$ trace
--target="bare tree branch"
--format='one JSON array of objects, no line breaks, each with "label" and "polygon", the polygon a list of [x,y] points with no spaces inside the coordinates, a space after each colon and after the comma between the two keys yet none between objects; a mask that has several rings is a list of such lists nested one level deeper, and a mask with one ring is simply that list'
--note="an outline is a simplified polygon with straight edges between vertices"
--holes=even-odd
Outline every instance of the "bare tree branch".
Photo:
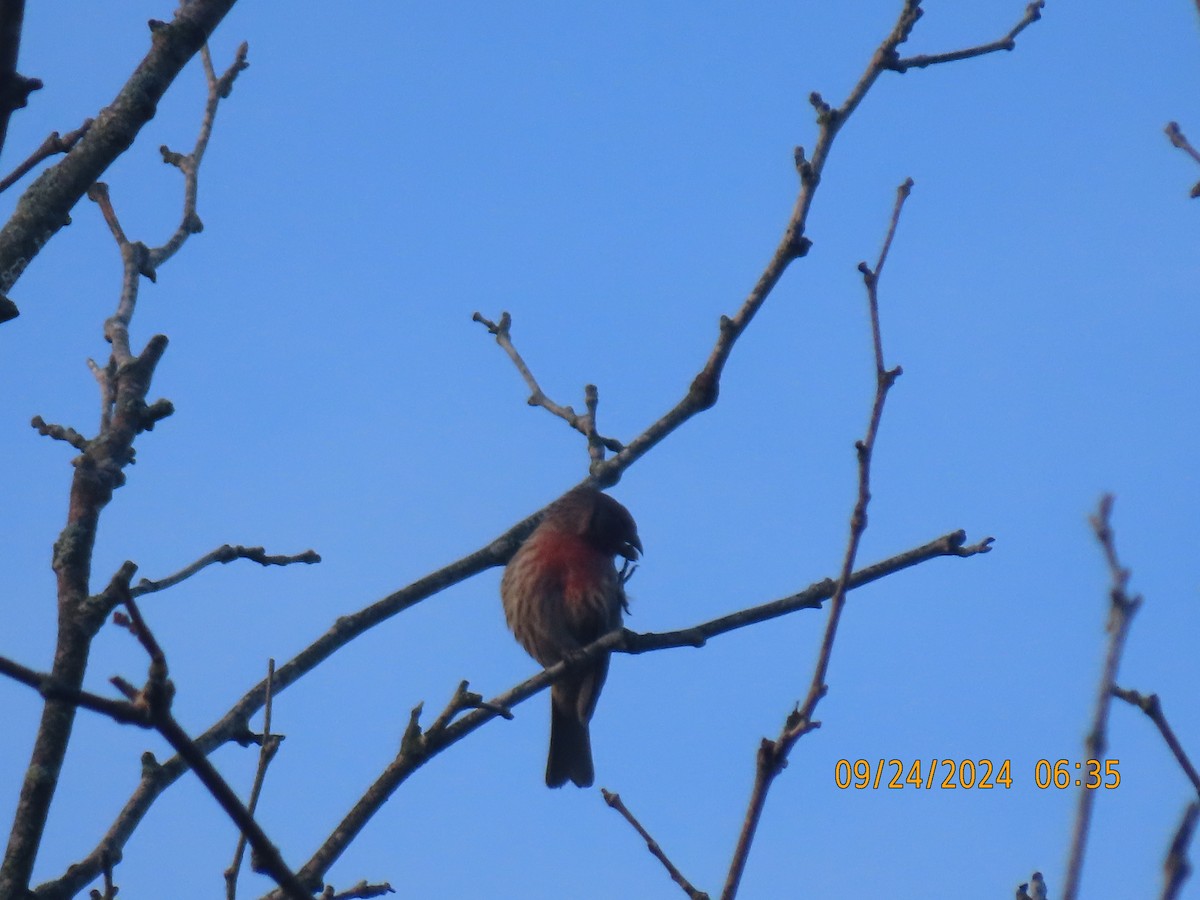
[{"label": "bare tree branch", "polygon": [[55,424],[47,424],[40,415],[32,417],[31,424],[40,434],[65,442],[81,451],[87,450],[88,440],[75,429]]},{"label": "bare tree branch", "polygon": [[[1114,498],[1106,494],[1100,501],[1098,512],[1089,518],[1107,563],[1111,578],[1109,615],[1106,626],[1109,642],[1101,676],[1091,728],[1085,742],[1087,759],[1102,759],[1107,746],[1107,721],[1121,656],[1132,618],[1142,602],[1141,596],[1129,597],[1127,593],[1130,571],[1121,567],[1117,555],[1111,521]],[[1095,792],[1085,789],[1080,791],[1062,895],[1063,900],[1074,900],[1078,896],[1084,856]]]},{"label": "bare tree branch", "polygon": [[[1168,123],[1164,130],[1172,145],[1186,152],[1196,161],[1200,163],[1200,151],[1193,147],[1181,130],[1177,122],[1172,121]],[[1200,182],[1197,182],[1190,191],[1190,197],[1194,199],[1200,196]]]},{"label": "bare tree branch", "polygon": [[952,62],[984,55],[999,51],[1010,51],[1015,48],[1015,38],[1026,28],[1041,18],[1041,12],[1045,4],[1044,0],[1037,0],[1028,4],[1024,16],[1006,35],[998,40],[970,48],[931,55],[924,54],[893,60],[887,67],[902,73],[910,68],[922,68],[938,64]]},{"label": "bare tree branch", "polygon": [[585,405],[588,411],[586,415],[580,417],[571,406],[562,406],[552,401],[540,387],[536,379],[511,340],[511,315],[503,311],[499,322],[493,322],[475,311],[472,320],[483,324],[510,358],[532,393],[526,402],[531,406],[541,406],[553,415],[562,419],[571,427],[585,436],[588,440],[589,455],[594,463],[602,462],[604,449],[614,452],[620,452],[624,447],[619,441],[599,435],[596,430],[596,410],[598,403],[598,391],[595,385],[585,385]]},{"label": "bare tree branch", "polygon": [[[154,335],[136,357],[130,347],[128,328],[134,309],[138,275],[146,269],[147,247],[127,241],[101,184],[92,189],[121,250],[126,275],[116,313],[105,322],[105,336],[113,346],[106,366],[90,365],[102,392],[101,428],[95,438],[85,441],[73,430],[34,421],[34,426],[79,448],[82,454],[74,460],[67,520],[54,549],[52,564],[57,580],[58,635],[50,678],[55,694],[48,695],[20,793],[0,874],[0,898],[25,895],[74,723],[76,704],[61,698],[82,687],[91,641],[132,576],[132,564],[124,565],[107,590],[96,597],[90,596],[91,560],[101,513],[125,479],[124,469],[134,461],[134,439],[174,411],[169,401],[146,402],[155,369],[168,343],[164,335]],[[0,261],[13,247],[5,239],[22,217],[23,205],[49,177],[83,157],[95,157],[97,146],[111,130],[111,116],[117,113],[108,109],[69,156],[40,177],[22,198],[12,219],[0,232]],[[175,46],[173,37],[211,3],[193,2],[180,12],[173,25],[163,27],[152,54]],[[12,284],[25,262],[17,268],[0,271],[0,284]],[[208,113],[200,131],[212,126]]]},{"label": "bare tree branch", "polygon": [[375,885],[369,884],[364,880],[343,892],[336,892],[332,886],[328,885],[317,900],[367,900],[396,892],[389,883],[384,883]]},{"label": "bare tree branch", "polygon": [[164,145],[159,149],[165,163],[176,166],[185,177],[184,206],[179,227],[161,247],[148,251],[149,280],[154,281],[153,271],[177,252],[189,236],[203,230],[203,225],[196,211],[198,181],[197,174],[209,141],[218,105],[222,99],[228,98],[237,75],[248,67],[247,57],[248,45],[244,41],[237,50],[234,61],[220,77],[215,74],[207,44],[201,47],[200,52],[208,86],[207,100],[200,129],[192,151],[185,155],[173,152]]},{"label": "bare tree branch", "polygon": [[1124,689],[1114,684],[1111,691],[1114,696],[1142,710],[1158,728],[1164,740],[1196,792],[1200,797],[1200,776],[1192,764],[1185,750],[1167,721],[1157,694],[1143,695],[1136,691]]},{"label": "bare tree branch", "polygon": [[130,616],[127,625],[147,651],[151,661],[147,685],[139,691],[119,678],[112,678],[113,682],[127,697],[134,706],[145,709],[151,725],[188,764],[208,791],[234,822],[251,845],[262,870],[278,883],[284,896],[294,900],[311,900],[311,894],[286,865],[278,851],[231,788],[174,718],[170,711],[174,690],[169,680],[166,656],[145,622],[135,601],[129,593],[126,579],[123,602]]},{"label": "bare tree branch", "polygon": [[70,210],[115,159],[132,144],[142,126],[154,116],[159,101],[184,66],[204,45],[215,28],[231,8],[236,0],[194,0],[179,4],[171,23],[151,22],[151,48],[112,102],[98,113],[85,139],[79,142],[64,159],[41,174],[24,192],[8,222],[0,230],[0,322],[16,317],[18,309],[6,295],[42,247],[69,219]]},{"label": "bare tree branch", "polygon": [[[271,690],[276,660],[270,659],[268,663],[267,688],[262,737],[258,764],[247,806],[248,815],[254,815],[265,777],[266,770],[282,742],[283,736],[271,733],[272,698]],[[237,881],[247,841],[245,833],[240,833],[236,844],[234,858],[224,874],[227,900],[236,900]]]},{"label": "bare tree branch", "polygon": [[1191,873],[1191,865],[1186,854],[1200,813],[1200,804],[1193,801],[1186,809],[1182,820],[1174,836],[1167,856],[1164,862],[1164,886],[1160,896],[1161,900],[1174,900],[1178,897],[1184,883]]},{"label": "bare tree branch", "polygon": [[0,181],[0,192],[5,191],[42,161],[56,154],[64,154],[70,151],[87,132],[93,120],[89,118],[84,120],[80,127],[62,136],[56,131],[52,132],[34,152],[8,175]]},{"label": "bare tree branch", "polygon": [[227,564],[238,559],[245,559],[256,562],[265,567],[274,566],[285,566],[297,563],[312,564],[321,562],[321,556],[311,549],[296,555],[267,555],[263,547],[249,547],[225,544],[219,547],[180,570],[155,582],[144,578],[130,590],[134,597],[167,589],[185,580],[208,566],[216,563]]},{"label": "bare tree branch", "polygon": [[892,243],[901,211],[913,185],[912,179],[907,179],[898,189],[890,224],[874,271],[863,262],[858,266],[867,290],[875,368],[876,388],[866,436],[855,445],[858,463],[858,491],[850,522],[850,532],[840,572],[830,605],[830,612],[808,693],[803,703],[789,714],[778,738],[773,741],[763,738],[758,753],[755,779],[747,811],[722,892],[722,900],[731,900],[736,896],[769,789],[775,778],[784,768],[792,748],[803,735],[820,726],[813,718],[817,706],[829,689],[825,680],[840,619],[845,603],[861,538],[867,527],[867,508],[870,498],[870,464],[887,394],[902,371],[898,366],[889,370],[884,365],[877,293],[878,280]]},{"label": "bare tree branch", "polygon": [[0,6],[0,149],[5,145],[8,126],[12,114],[15,110],[26,106],[30,92],[43,88],[42,80],[22,76],[16,71],[23,24],[24,0],[8,0]]},{"label": "bare tree branch", "polygon": [[[681,401],[627,446],[595,434],[596,391],[589,389],[585,398],[592,424],[580,430],[587,435],[592,456],[591,481],[604,486],[614,483],[625,469],[695,413],[716,403],[721,373],[735,343],[792,260],[804,255],[810,245],[805,230],[809,211],[834,137],[888,63],[921,14],[918,0],[908,0],[900,20],[842,106],[831,109],[816,93],[810,98],[818,117],[819,132],[811,161],[798,149],[795,157],[801,184],[794,209],[778,248],[751,292],[733,318],[722,317],[718,338],[704,366]],[[363,631],[454,583],[505,561],[537,522],[536,514],[521,522],[483,548],[356,613],[339,619],[327,632],[276,672],[272,690],[282,691]],[[458,719],[456,714],[468,706],[453,702],[428,731],[420,735],[419,753],[412,749],[396,771],[381,777],[381,790],[386,796],[423,761],[560,676],[566,668],[546,672]],[[163,765],[147,765],[140,785],[101,843],[105,852],[122,847],[155,798],[186,769],[188,761],[180,755]],[[229,741],[253,739],[247,721],[265,702],[267,688],[260,682],[217,723],[193,742],[202,755]],[[644,653],[655,638],[667,638],[663,646],[679,646],[704,639],[709,624],[659,637],[618,632],[604,648]],[[119,341],[128,353],[127,317],[136,296],[124,297],[107,330],[114,339],[114,355],[107,368],[93,367],[103,389],[109,390],[115,375]],[[38,896],[67,896],[72,885],[96,876],[102,865],[99,849],[58,880],[38,888]],[[149,248],[128,242],[127,282],[142,274],[152,278],[156,264]],[[990,539],[967,548],[961,533],[940,540],[937,555],[968,555],[987,551]],[[711,633],[721,633],[783,612],[764,613],[765,607],[725,617]],[[0,289],[11,287],[30,258],[60,224],[57,220],[16,268],[4,268]],[[37,180],[20,202],[24,203],[51,172],[60,169],[96,138],[100,120],[89,135],[64,161]],[[0,232],[0,267],[10,256],[7,227]],[[118,404],[112,392],[104,395],[105,425]],[[190,233],[199,222],[185,212],[179,234]],[[856,583],[846,570],[839,581],[842,593]],[[324,872],[313,858],[301,875]],[[329,847],[328,865],[342,850]],[[604,461],[603,449],[612,450],[617,455]],[[838,587],[827,582],[827,599]],[[902,568],[932,556],[908,560]],[[164,160],[177,162],[167,150]],[[156,33],[173,26],[157,26]],[[163,338],[156,354],[166,346]],[[206,6],[198,0],[190,6]]]},{"label": "bare tree branch", "polygon": [[670,860],[657,842],[625,806],[618,794],[601,788],[601,793],[606,803],[620,814],[634,828],[647,844],[647,850],[661,862],[674,882],[676,882],[691,900],[709,900],[708,894],[695,888]]},{"label": "bare tree branch", "polygon": [[[627,631],[608,634],[578,655],[581,662],[608,651],[634,654],[675,647],[702,646],[709,638],[804,609],[818,609],[834,592],[835,582],[827,578],[796,594],[673,632],[639,634]],[[164,763],[144,767],[141,781],[95,849],[56,879],[40,885],[34,893],[45,900],[65,900],[99,874],[102,850],[123,847],[156,799],[188,769],[184,761],[176,757]],[[407,607],[463,578],[466,564],[475,565],[490,552],[486,547],[355,614],[340,618],[326,634],[276,671],[273,687],[275,695],[290,686],[367,628],[371,617],[402,599]],[[848,583],[851,590],[903,570],[940,557],[968,557],[990,551],[991,537],[967,546],[965,532],[956,531],[857,571]],[[455,734],[455,741],[496,717],[511,718],[510,707],[540,691],[568,671],[562,664],[539,674],[493,700],[481,703],[476,711],[447,727],[441,734]],[[246,723],[265,703],[266,681],[249,690],[221,719],[193,741],[206,754],[230,742],[251,743],[255,740]],[[537,518],[531,517],[489,546],[503,545],[505,538],[528,523],[530,530]]]},{"label": "bare tree branch", "polygon": [[[318,880],[327,872],[376,812],[410,775],[438,754],[496,717],[510,718],[509,711],[567,674],[606,653],[638,653],[685,646],[701,647],[708,638],[802,609],[820,608],[822,602],[832,596],[837,586],[828,578],[793,596],[674,632],[637,634],[626,629],[615,630],[575,653],[572,658],[548,668],[442,728],[422,731],[419,726],[420,705],[414,711],[397,756],[383,771],[318,850],[300,869],[300,876],[307,883]],[[964,548],[961,531],[924,545],[924,559],[946,556],[968,556],[987,551],[990,540]],[[856,573],[848,581],[849,588],[857,587],[915,563],[915,550]]]},{"label": "bare tree branch", "polygon": [[112,875],[112,859],[106,858],[104,862],[103,879],[104,888],[103,892],[93,889],[90,893],[90,900],[115,900],[117,894],[119,889],[114,883]]},{"label": "bare tree branch", "polygon": [[[721,316],[717,340],[704,366],[694,378],[686,395],[670,410],[629,443],[623,450],[604,462],[593,461],[590,471],[593,482],[602,488],[616,483],[625,469],[694,415],[713,406],[718,398],[721,374],[737,340],[748,326],[790,264],[807,253],[812,243],[806,235],[807,220],[828,156],[838,132],[859,105],[881,73],[893,67],[897,59],[897,47],[907,39],[921,14],[920,0],[905,0],[905,5],[892,30],[876,51],[863,74],[840,107],[832,108],[815,91],[809,98],[817,114],[818,134],[811,158],[806,158],[803,148],[797,146],[794,156],[800,182],[799,192],[789,221],[771,259],[740,308],[732,317]],[[1009,34],[1010,39],[1029,23],[1023,19]],[[1036,20],[1027,7],[1025,19]]]}]

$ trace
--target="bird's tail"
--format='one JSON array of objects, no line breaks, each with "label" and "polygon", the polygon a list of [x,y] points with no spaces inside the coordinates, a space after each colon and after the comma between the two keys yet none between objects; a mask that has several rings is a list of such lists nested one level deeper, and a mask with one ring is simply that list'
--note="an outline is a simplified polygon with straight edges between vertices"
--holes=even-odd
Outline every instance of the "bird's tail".
[{"label": "bird's tail", "polygon": [[590,787],[594,781],[594,771],[588,722],[581,721],[573,704],[559,704],[552,695],[551,710],[551,731],[546,773],[546,785],[553,788],[561,787],[569,780],[579,787]]}]

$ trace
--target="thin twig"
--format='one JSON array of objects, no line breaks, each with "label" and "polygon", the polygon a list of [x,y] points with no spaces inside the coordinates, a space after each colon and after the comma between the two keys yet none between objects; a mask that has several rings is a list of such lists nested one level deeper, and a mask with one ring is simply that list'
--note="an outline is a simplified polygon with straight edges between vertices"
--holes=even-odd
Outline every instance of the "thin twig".
[{"label": "thin twig", "polygon": [[1164,130],[1172,145],[1183,150],[1191,156],[1196,162],[1200,163],[1200,151],[1193,147],[1181,130],[1177,122],[1172,121],[1167,124]]},{"label": "thin twig", "polygon": [[265,567],[274,566],[285,566],[298,563],[311,564],[320,563],[321,557],[311,549],[295,555],[267,555],[263,547],[251,547],[224,544],[175,573],[156,581],[142,578],[132,589],[132,594],[136,597],[166,589],[175,585],[194,575],[206,567],[216,563],[227,564],[238,559],[245,559],[256,562]]},{"label": "thin twig", "polygon": [[625,806],[618,794],[602,788],[601,793],[607,805],[622,815],[644,840],[650,853],[661,862],[674,882],[676,882],[691,900],[709,900],[708,894],[695,888],[670,860],[657,842]]},{"label": "thin twig", "polygon": [[511,340],[511,314],[503,312],[499,322],[494,322],[475,311],[472,320],[483,324],[512,361],[531,392],[527,402],[531,406],[540,406],[555,416],[564,420],[568,425],[588,438],[589,448],[602,447],[618,453],[624,446],[615,439],[600,436],[596,433],[595,414],[597,390],[594,385],[588,385],[585,391],[585,402],[589,412],[583,416],[578,415],[572,407],[559,405],[550,399],[541,388],[536,379]]},{"label": "thin twig", "polygon": [[76,449],[83,451],[87,450],[88,441],[85,437],[73,428],[47,423],[38,415],[32,418],[31,425],[42,435],[66,442]]},{"label": "thin twig", "polygon": [[1114,696],[1142,710],[1158,728],[1164,740],[1199,797],[1200,795],[1200,775],[1191,762],[1185,750],[1167,721],[1157,694],[1143,695],[1136,691],[1124,689],[1114,684],[1111,691]]},{"label": "thin twig", "polygon": [[1184,883],[1191,873],[1192,868],[1187,855],[1188,847],[1191,842],[1200,812],[1200,804],[1193,801],[1186,809],[1182,820],[1174,836],[1164,863],[1164,886],[1160,896],[1161,900],[1176,900]]},{"label": "thin twig", "polygon": [[[1196,161],[1200,163],[1200,151],[1193,147],[1181,130],[1177,122],[1172,121],[1167,124],[1164,130],[1172,145],[1186,152]],[[1200,182],[1197,182],[1190,191],[1190,197],[1194,199],[1200,196]]]},{"label": "thin twig", "polygon": [[94,120],[90,118],[84,120],[80,127],[62,136],[56,131],[52,132],[33,153],[7,176],[0,181],[0,192],[5,191],[42,161],[56,154],[68,153],[87,132]]},{"label": "thin twig", "polygon": [[310,900],[312,893],[288,867],[277,849],[243,805],[233,790],[169,713],[164,712],[154,725],[157,730],[195,773],[208,791],[247,838],[262,871],[276,881],[283,896],[297,900]]},{"label": "thin twig", "polygon": [[[272,688],[275,666],[275,661],[272,657],[268,660],[267,689],[259,757],[254,779],[247,806],[247,811],[251,816],[255,814],[267,767],[276,753],[282,740],[282,735],[271,734],[272,698]],[[247,841],[245,833],[239,833],[234,856],[230,866],[225,870],[226,892],[227,900],[236,900],[237,881]]]},{"label": "thin twig", "polygon": [[[1104,554],[1111,578],[1109,613],[1106,628],[1109,635],[1109,641],[1101,675],[1091,727],[1085,742],[1087,758],[1100,760],[1107,749],[1107,722],[1121,656],[1133,615],[1143,601],[1140,597],[1129,597],[1127,593],[1130,572],[1119,564],[1111,522],[1114,499],[1106,494],[1100,501],[1098,512],[1090,517],[1090,522]],[[1095,791],[1083,789],[1079,791],[1079,798],[1062,894],[1063,900],[1074,900],[1078,895]]]},{"label": "thin twig", "polygon": [[328,884],[317,900],[367,900],[396,892],[389,883],[370,884],[363,880],[343,892],[337,892]]},{"label": "thin twig", "polygon": [[912,179],[907,179],[898,189],[890,224],[874,271],[863,262],[859,267],[867,290],[875,368],[876,388],[865,439],[856,443],[858,466],[857,498],[850,519],[850,532],[837,583],[831,600],[829,616],[807,695],[803,703],[789,714],[778,738],[773,741],[763,738],[758,752],[755,780],[747,810],[722,893],[722,900],[732,900],[736,895],[770,786],[785,766],[789,754],[799,738],[820,725],[813,717],[817,706],[828,690],[826,677],[834,643],[861,538],[867,527],[867,508],[870,498],[870,464],[887,394],[902,371],[899,366],[888,370],[884,363],[877,294],[879,277],[891,246],[901,211],[913,185]]},{"label": "thin twig", "polygon": [[215,73],[207,44],[202,47],[200,52],[208,86],[207,100],[200,129],[191,152],[185,155],[173,152],[165,146],[159,147],[164,163],[176,166],[185,177],[184,203],[180,223],[173,234],[161,247],[148,250],[148,267],[151,273],[179,250],[189,236],[204,230],[196,209],[198,184],[197,174],[210,138],[219,101],[228,97],[237,75],[248,67],[247,57],[248,45],[244,41],[236,51],[235,60],[219,78]]},{"label": "thin twig", "polygon": [[1029,3],[1021,20],[1003,37],[998,40],[966,49],[931,55],[924,54],[894,60],[888,67],[901,73],[910,68],[922,68],[933,65],[952,62],[984,55],[999,51],[1010,51],[1015,48],[1015,38],[1027,27],[1040,19],[1046,0],[1037,0]]}]

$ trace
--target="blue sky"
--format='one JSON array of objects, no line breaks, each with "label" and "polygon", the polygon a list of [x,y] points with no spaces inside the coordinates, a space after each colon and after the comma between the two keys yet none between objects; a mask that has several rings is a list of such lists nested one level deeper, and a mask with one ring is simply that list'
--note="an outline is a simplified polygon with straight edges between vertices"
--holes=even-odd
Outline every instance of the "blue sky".
[{"label": "blue sky", "polygon": [[[791,268],[733,353],[717,407],[691,421],[630,470],[613,492],[636,516],[648,554],[631,585],[634,630],[673,630],[796,591],[837,571],[855,488],[853,443],[864,431],[874,377],[858,261],[876,258],[898,183],[916,180],[880,287],[886,359],[905,368],[890,397],[878,442],[864,564],[958,529],[997,540],[987,557],[935,561],[852,594],[835,648],[819,731],[803,738],[769,798],[741,896],[1007,896],[1036,869],[1060,890],[1075,796],[1033,786],[1037,759],[1080,758],[1103,651],[1107,574],[1085,518],[1111,490],[1120,551],[1147,603],[1135,619],[1119,682],[1160,696],[1184,745],[1200,753],[1195,461],[1200,204],[1186,196],[1200,170],[1161,134],[1169,119],[1200,140],[1200,32],[1193,3],[1053,3],[1011,52],[881,79],[837,140],[808,223],[813,251]],[[586,474],[583,440],[526,400],[518,374],[470,314],[512,312],[514,340],[552,398],[581,407],[584,383],[599,385],[601,430],[627,442],[678,400],[770,256],[796,197],[792,147],[815,141],[809,91],[839,104],[892,24],[899,1],[778,4],[428,5],[364,2],[339,9],[238,5],[212,41],[219,68],[246,39],[251,65],[221,109],[199,187],[204,230],[145,287],[132,331],[136,346],[158,331],[172,338],[151,393],[172,399],[178,413],[139,439],[137,464],[105,513],[93,571],[97,590],[126,558],[157,579],[226,541],[323,554],[321,566],[266,571],[246,562],[207,571],[142,607],[170,659],[179,721],[198,734],[277,661],[289,659],[338,618],[483,545]],[[446,753],[404,785],[330,874],[337,887],[385,879],[414,896],[677,898],[681,893],[597,792],[545,790],[546,697],[536,698]],[[695,884],[717,894],[749,796],[756,748],[806,691],[825,615],[809,612],[716,639],[707,648],[616,658],[593,728],[598,785],[618,792]],[[504,627],[496,570],[445,591],[360,638],[277,700],[274,725],[288,737],[268,776],[260,821],[298,866],[393,756],[412,705],[439,710],[460,679],[493,696],[536,671]],[[84,359],[106,353],[100,330],[119,296],[120,259],[95,207],[85,200],[12,291],[23,316],[2,327],[0,436],[7,465],[0,592],[9,599],[0,653],[48,669],[55,635],[51,546],[65,514],[71,452],[27,427],[34,414],[93,433],[99,401]],[[169,3],[29,8],[20,70],[47,83],[10,127],[5,170],[53,129],[68,131],[109,102],[147,47],[146,19],[168,17]],[[1110,756],[1121,759],[1122,786],[1098,797],[1084,886],[1088,898],[1142,897],[1158,890],[1162,857],[1191,790],[1147,720],[1123,705],[1111,717]],[[92,848],[136,783],[141,751],[169,755],[159,738],[82,713],[34,880],[53,877]],[[161,798],[126,850],[116,880],[131,896],[216,896],[235,830],[192,778]],[[204,95],[195,63],[106,180],[129,236],[159,244],[179,217],[180,185],[156,149],[190,147]],[[1011,759],[1010,791],[841,791],[833,783],[837,759]],[[997,39],[1021,16],[1020,2],[930,3],[906,51],[931,53]],[[14,804],[40,707],[31,691],[0,683],[0,809]],[[109,693],[108,677],[144,678],[144,653],[111,626],[95,642],[88,687]],[[245,791],[256,759],[236,746],[213,756],[226,778]],[[270,887],[248,874],[244,897]]]}]

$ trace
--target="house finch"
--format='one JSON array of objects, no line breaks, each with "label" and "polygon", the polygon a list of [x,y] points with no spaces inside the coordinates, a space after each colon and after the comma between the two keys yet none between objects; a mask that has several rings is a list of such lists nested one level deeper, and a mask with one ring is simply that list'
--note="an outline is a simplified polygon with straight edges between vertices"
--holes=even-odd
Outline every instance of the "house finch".
[{"label": "house finch", "polygon": [[[542,520],[510,560],[502,578],[501,595],[508,625],[527,652],[543,666],[550,667],[620,625],[626,602],[622,575],[614,566],[614,555],[634,562],[643,549],[632,516],[619,502],[591,487],[570,490],[548,508]],[[607,654],[557,681],[551,688],[551,732],[546,774],[546,785],[559,788],[569,779],[581,788],[592,785],[594,777],[588,725],[607,673],[609,658]]]}]

